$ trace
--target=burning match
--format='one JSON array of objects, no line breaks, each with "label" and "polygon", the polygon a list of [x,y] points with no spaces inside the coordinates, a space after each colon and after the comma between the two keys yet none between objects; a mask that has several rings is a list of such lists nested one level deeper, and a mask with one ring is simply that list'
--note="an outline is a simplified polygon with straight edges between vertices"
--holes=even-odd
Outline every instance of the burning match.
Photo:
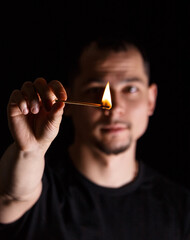
[{"label": "burning match", "polygon": [[65,102],[63,103],[69,104],[83,106],[95,107],[104,109],[108,109],[108,110],[112,108],[109,106],[104,105],[95,103],[85,102],[70,101],[58,100],[55,101],[58,102]]},{"label": "burning match", "polygon": [[104,109],[109,110],[110,110],[112,106],[110,90],[109,86],[109,82],[108,82],[105,88],[104,93],[102,98],[102,102],[101,104],[95,103],[86,102],[72,101],[57,100],[55,101],[58,102],[63,102],[67,104],[77,105],[82,106],[95,107]]}]

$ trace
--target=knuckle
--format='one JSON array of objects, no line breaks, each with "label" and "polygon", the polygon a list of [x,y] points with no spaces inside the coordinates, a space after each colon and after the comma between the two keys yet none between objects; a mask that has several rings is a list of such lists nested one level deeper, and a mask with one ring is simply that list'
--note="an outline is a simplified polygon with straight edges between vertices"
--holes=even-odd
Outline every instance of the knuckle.
[{"label": "knuckle", "polygon": [[66,94],[66,91],[64,87],[61,83],[61,82],[57,80],[53,80],[49,83],[49,87],[52,88],[53,91],[58,94],[61,92],[65,94]]},{"label": "knuckle", "polygon": [[33,91],[33,86],[32,82],[27,81],[27,82],[24,83],[21,89],[21,91],[23,94],[27,94],[29,92]]},{"label": "knuckle", "polygon": [[20,90],[16,89],[12,92],[12,93],[9,100],[8,105],[15,104],[19,104],[24,101],[23,95],[22,94]]},{"label": "knuckle", "polygon": [[51,79],[50,84],[58,84],[61,83],[57,80],[52,80]]},{"label": "knuckle", "polygon": [[34,84],[37,85],[40,83],[45,83],[46,84],[47,83],[45,79],[46,78],[40,77],[39,77],[35,79]]},{"label": "knuckle", "polygon": [[21,96],[21,91],[17,89],[13,90],[12,94],[11,92],[10,100],[16,99],[17,98]]},{"label": "knuckle", "polygon": [[14,91],[13,89],[12,95],[18,95],[20,92],[20,90],[16,89]]},{"label": "knuckle", "polygon": [[25,88],[31,88],[33,85],[34,84],[30,81],[26,81],[23,85],[22,87]]},{"label": "knuckle", "polygon": [[53,89],[55,90],[59,90],[61,87],[60,82],[57,80],[51,80],[53,81],[49,82],[48,86]]}]

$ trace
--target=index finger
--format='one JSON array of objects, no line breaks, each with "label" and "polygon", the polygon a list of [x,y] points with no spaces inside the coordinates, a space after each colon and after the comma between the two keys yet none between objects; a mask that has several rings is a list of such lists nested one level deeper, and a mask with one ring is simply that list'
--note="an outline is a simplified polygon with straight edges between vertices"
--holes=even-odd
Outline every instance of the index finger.
[{"label": "index finger", "polygon": [[52,81],[48,83],[48,86],[53,92],[57,98],[65,101],[67,100],[67,94],[65,89],[61,83],[60,81],[56,80],[52,80]]}]

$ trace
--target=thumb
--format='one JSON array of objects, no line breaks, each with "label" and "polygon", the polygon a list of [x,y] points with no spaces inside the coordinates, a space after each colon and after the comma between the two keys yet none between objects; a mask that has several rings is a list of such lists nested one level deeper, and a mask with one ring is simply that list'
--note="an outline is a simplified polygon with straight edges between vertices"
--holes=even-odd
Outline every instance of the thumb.
[{"label": "thumb", "polygon": [[58,102],[54,103],[51,109],[48,114],[48,119],[54,126],[58,128],[61,122],[64,110],[65,104],[66,103],[61,102]]},{"label": "thumb", "polygon": [[[63,110],[65,106],[64,102],[58,101],[57,103],[54,99],[54,103],[51,107],[51,109],[48,114],[48,119],[54,126],[58,127],[60,126],[56,126],[60,124],[62,118],[63,112]],[[66,100],[67,98],[67,94],[65,89],[61,83],[61,82],[56,80],[52,80],[48,85],[49,87],[53,92],[57,99],[61,99]]]}]

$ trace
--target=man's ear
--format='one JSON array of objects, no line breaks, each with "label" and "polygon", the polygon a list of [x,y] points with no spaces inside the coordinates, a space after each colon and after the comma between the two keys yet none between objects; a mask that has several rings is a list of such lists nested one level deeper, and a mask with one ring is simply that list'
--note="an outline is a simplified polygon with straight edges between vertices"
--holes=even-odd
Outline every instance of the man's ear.
[{"label": "man's ear", "polygon": [[152,84],[149,86],[148,93],[148,112],[149,116],[152,116],[154,112],[156,104],[157,97],[158,91],[157,85],[156,84]]}]

